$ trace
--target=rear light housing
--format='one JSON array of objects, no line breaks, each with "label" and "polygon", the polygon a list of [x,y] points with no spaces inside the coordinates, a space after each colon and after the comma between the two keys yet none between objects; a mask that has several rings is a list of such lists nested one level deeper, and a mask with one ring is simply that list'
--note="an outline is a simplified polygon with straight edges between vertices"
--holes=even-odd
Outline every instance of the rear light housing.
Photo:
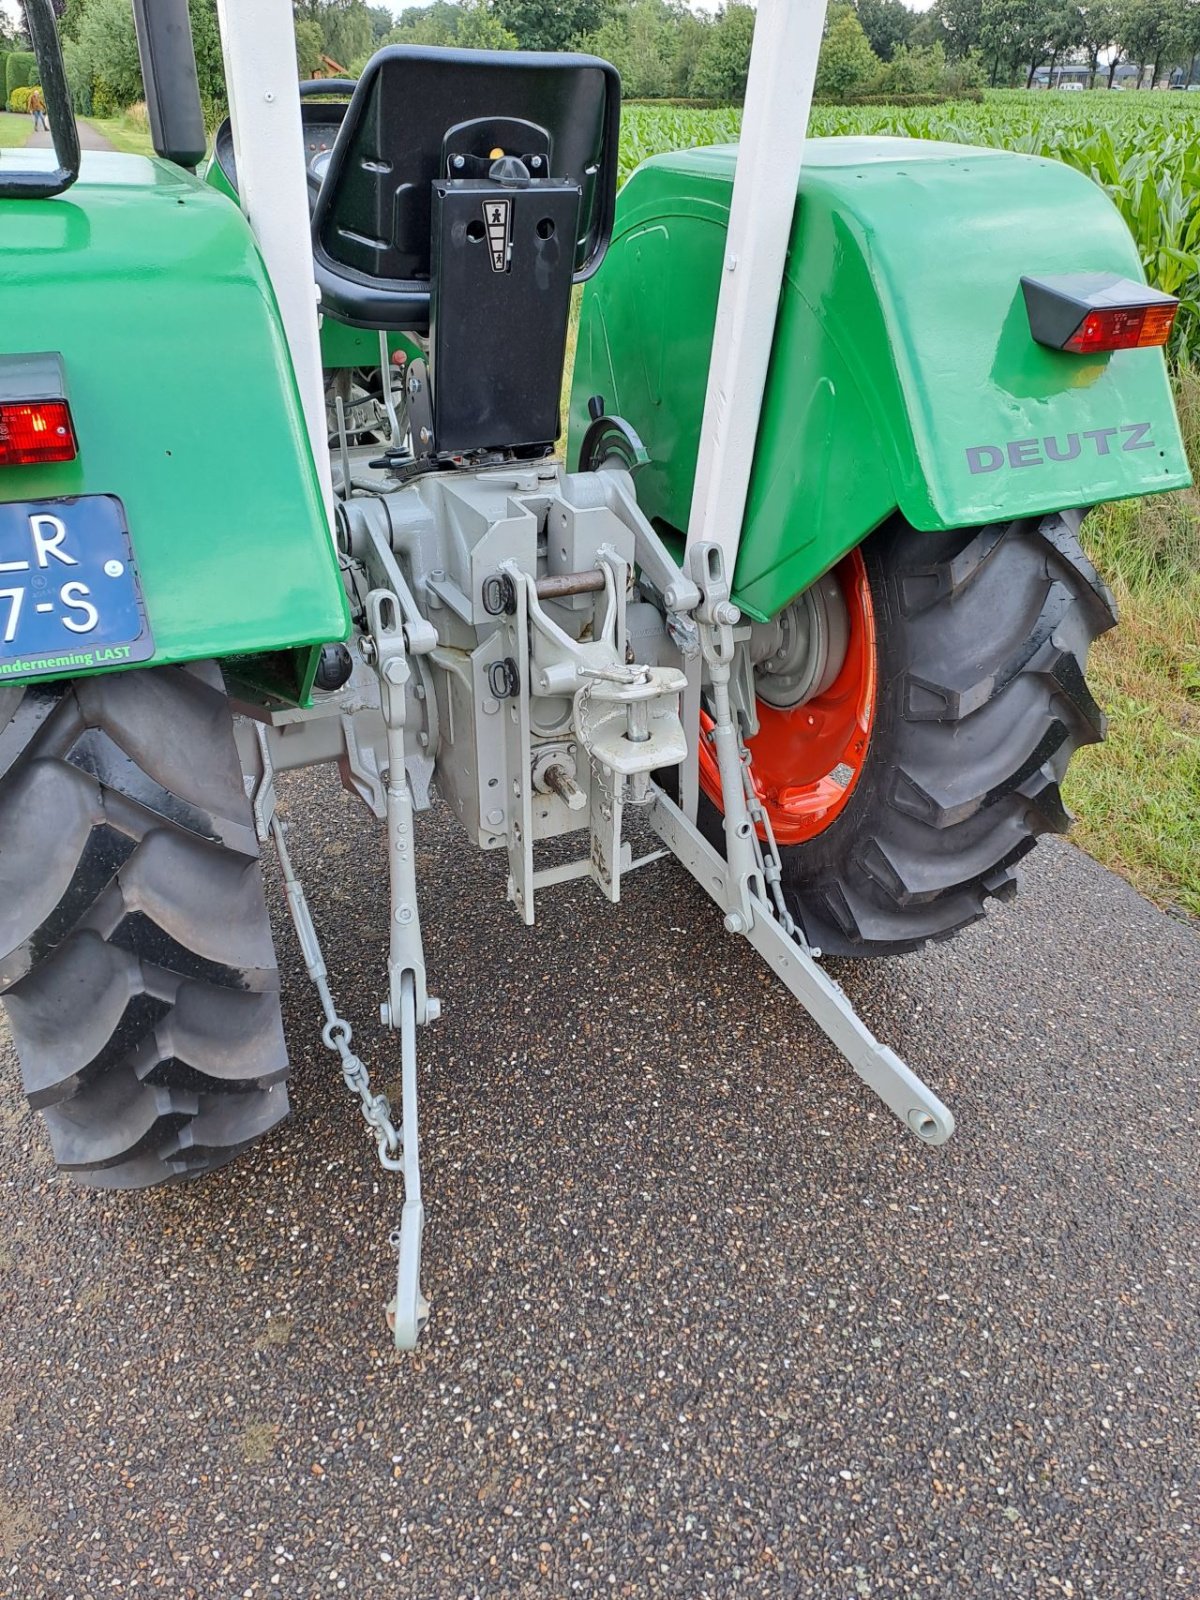
[{"label": "rear light housing", "polygon": [[63,399],[23,403],[0,402],[0,466],[27,465],[68,461],[76,457],[77,449],[69,407]]},{"label": "rear light housing", "polygon": [[79,452],[66,393],[62,361],[56,352],[0,357],[0,467],[73,461]]},{"label": "rear light housing", "polygon": [[1179,304],[1176,298],[1113,273],[1023,277],[1021,283],[1033,339],[1047,347],[1077,354],[1089,354],[1166,345]]}]

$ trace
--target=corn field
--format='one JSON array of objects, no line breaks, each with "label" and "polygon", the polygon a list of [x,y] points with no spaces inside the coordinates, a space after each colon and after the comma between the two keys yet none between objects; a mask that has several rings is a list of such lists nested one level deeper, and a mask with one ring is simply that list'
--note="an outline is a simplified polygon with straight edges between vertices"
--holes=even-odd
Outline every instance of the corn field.
[{"label": "corn field", "polygon": [[[1065,161],[1095,179],[1115,201],[1135,237],[1148,281],[1182,300],[1171,347],[1176,359],[1200,362],[1200,103],[1200,95],[1164,92],[1108,92],[1099,90],[1082,94],[1000,91],[988,95],[983,103],[955,103],[933,107],[817,107],[810,128],[814,135],[889,134],[995,146]],[[735,109],[701,110],[640,105],[624,110],[621,155],[622,182],[640,161],[659,151],[736,140],[741,114]]]}]

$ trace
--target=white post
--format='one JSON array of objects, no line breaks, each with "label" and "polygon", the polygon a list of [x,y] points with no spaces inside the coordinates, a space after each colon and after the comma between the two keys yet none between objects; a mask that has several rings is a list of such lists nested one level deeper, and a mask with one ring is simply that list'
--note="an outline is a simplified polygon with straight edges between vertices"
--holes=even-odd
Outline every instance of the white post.
[{"label": "white post", "polygon": [[733,578],[772,343],[825,15],[825,0],[759,0],[732,202],[688,531],[688,543],[715,542],[722,548],[728,580]]},{"label": "white post", "polygon": [[280,308],[326,508],[332,524],[332,490],[308,204],[292,5],[289,0],[217,0],[241,206],[258,241]]}]

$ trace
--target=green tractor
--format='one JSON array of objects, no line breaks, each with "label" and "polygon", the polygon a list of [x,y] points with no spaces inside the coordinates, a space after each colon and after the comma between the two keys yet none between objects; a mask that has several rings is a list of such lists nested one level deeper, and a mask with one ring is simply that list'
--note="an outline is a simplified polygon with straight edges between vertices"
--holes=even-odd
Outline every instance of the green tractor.
[{"label": "green tractor", "polygon": [[[296,93],[290,5],[275,0],[222,17],[231,114],[207,163],[185,0],[134,0],[156,159],[79,152],[49,0],[27,0],[56,150],[4,153],[0,173],[0,900],[0,986],[29,1101],[43,1113],[57,1163],[82,1184],[131,1189],[211,1172],[287,1115],[287,1054],[259,852],[273,848],[332,1051],[387,1167],[405,1181],[391,1324],[398,1348],[412,1348],[429,1315],[422,1289],[416,1035],[436,1018],[421,936],[414,819],[438,794],[479,848],[506,853],[508,898],[529,925],[540,893],[586,878],[615,903],[625,875],[674,855],[917,1139],[944,1142],[954,1121],[934,1092],[864,1025],[818,959],[909,951],[955,933],[1016,888],[1016,867],[1041,833],[1069,825],[1059,787],[1073,751],[1105,728],[1084,676],[1089,643],[1115,621],[1110,594],[1078,542],[1087,506],[1189,482],[1162,354],[1176,302],[1146,287],[1131,238],[1099,187],[1061,164],[982,149],[887,139],[804,140],[823,8],[762,0],[741,148],[694,150],[647,161],[617,195],[618,76],[590,56],[383,48],[355,83]],[[275,774],[329,761],[387,830],[379,900],[390,936],[380,1016],[400,1037],[401,1116],[375,1091],[336,1002],[275,805]],[[554,454],[573,287],[584,284],[565,463]],[[625,812],[638,814],[662,846],[634,857]]]}]

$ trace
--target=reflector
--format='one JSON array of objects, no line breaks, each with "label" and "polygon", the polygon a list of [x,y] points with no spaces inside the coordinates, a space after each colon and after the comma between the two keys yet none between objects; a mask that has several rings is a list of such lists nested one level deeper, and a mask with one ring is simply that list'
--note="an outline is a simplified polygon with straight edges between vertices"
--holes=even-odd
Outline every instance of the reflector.
[{"label": "reflector", "polygon": [[67,396],[62,358],[57,352],[0,355],[0,466],[10,466],[74,460],[78,452]]},{"label": "reflector", "polygon": [[1078,353],[1164,345],[1168,339],[1177,309],[1177,302],[1163,306],[1126,307],[1090,312],[1062,348]]},{"label": "reflector", "polygon": [[69,407],[64,400],[48,400],[39,402],[0,402],[0,466],[9,466],[67,461],[76,458],[77,448]]},{"label": "reflector", "polygon": [[1055,349],[1078,353],[1098,353],[1141,347],[1161,346],[1167,342],[1179,303],[1174,297],[1111,273],[1039,277],[1024,276],[1021,281],[1032,335],[1038,342]]}]

